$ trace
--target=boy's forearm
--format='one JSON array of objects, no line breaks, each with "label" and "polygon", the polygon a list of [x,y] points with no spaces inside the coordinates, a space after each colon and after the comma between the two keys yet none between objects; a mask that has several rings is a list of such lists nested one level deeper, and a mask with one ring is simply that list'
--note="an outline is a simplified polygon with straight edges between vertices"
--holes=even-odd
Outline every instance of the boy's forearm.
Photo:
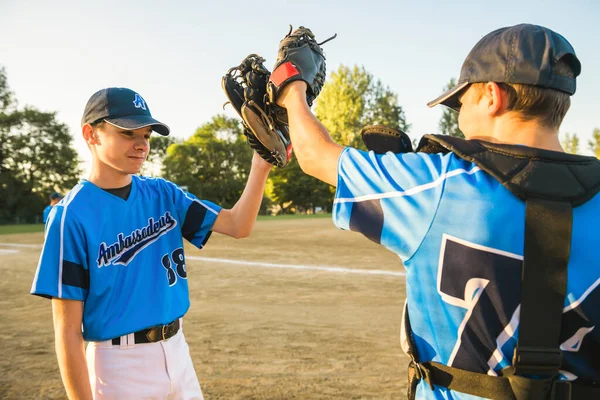
[{"label": "boy's forearm", "polygon": [[60,299],[52,299],[55,340],[55,349],[63,383],[69,399],[92,399],[92,395],[88,370],[86,360],[84,344],[81,328],[83,309],[83,303],[79,301]]},{"label": "boy's forearm", "polygon": [[337,163],[343,147],[333,141],[329,133],[325,127],[314,115],[306,102],[306,84],[301,81],[296,81],[289,84],[281,93],[277,103],[287,110],[291,140],[299,165],[304,172],[334,186],[337,184]]},{"label": "boy's forearm", "polygon": [[[251,233],[258,214],[263,197],[267,178],[271,167],[261,160],[257,160],[252,165],[245,188],[240,198],[231,210],[232,217],[232,221],[236,226],[236,237],[246,237]],[[259,156],[254,154],[255,158]]]},{"label": "boy's forearm", "polygon": [[84,343],[83,339],[80,333],[77,338],[77,334],[57,334],[55,341],[56,352],[63,382],[69,399],[92,399],[92,396],[88,370],[86,361]]}]

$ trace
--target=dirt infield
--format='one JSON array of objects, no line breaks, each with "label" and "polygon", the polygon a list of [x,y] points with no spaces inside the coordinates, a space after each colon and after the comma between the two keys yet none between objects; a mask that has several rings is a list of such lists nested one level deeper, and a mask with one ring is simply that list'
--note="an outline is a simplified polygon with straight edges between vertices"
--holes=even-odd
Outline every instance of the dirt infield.
[{"label": "dirt infield", "polygon": [[[251,238],[237,241],[215,233],[203,251],[186,247],[187,265],[192,305],[185,319],[184,331],[190,346],[196,370],[206,399],[396,399],[405,397],[407,360],[399,346],[400,319],[405,290],[401,264],[397,256],[355,234],[337,230],[329,219],[301,219],[277,221],[259,221]],[[0,244],[0,318],[2,322],[0,356],[0,399],[65,399],[54,353],[50,301],[28,295],[43,240],[42,234],[0,235],[0,243],[31,244],[35,247],[17,247]],[[271,267],[201,260],[197,257],[268,263]],[[326,267],[337,267],[355,270],[392,271],[398,275],[355,273]],[[317,265],[324,269],[301,269]],[[284,264],[297,267],[285,269]]]}]

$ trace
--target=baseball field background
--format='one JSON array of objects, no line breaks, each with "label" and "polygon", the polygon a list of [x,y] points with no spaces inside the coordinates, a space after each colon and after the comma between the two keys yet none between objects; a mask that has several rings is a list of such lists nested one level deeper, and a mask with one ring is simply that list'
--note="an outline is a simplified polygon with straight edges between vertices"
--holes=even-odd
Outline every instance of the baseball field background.
[{"label": "baseball field background", "polygon": [[[405,297],[404,271],[398,256],[354,233],[338,230],[329,218],[275,218],[259,220],[250,238],[237,240],[215,233],[202,251],[188,245],[186,251],[191,307],[184,320],[184,332],[190,347],[196,371],[206,399],[396,399],[405,397],[407,357],[401,351],[399,338],[402,308]],[[12,233],[0,229],[0,341],[0,399],[66,399],[54,352],[54,342],[50,301],[29,294],[43,240],[43,232]]]}]

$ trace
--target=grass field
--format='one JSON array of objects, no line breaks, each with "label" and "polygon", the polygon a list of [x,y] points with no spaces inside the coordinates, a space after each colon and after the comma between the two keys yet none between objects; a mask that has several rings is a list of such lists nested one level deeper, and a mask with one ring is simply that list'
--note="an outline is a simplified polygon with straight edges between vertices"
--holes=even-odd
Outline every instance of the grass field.
[{"label": "grass field", "polygon": [[[44,224],[20,224],[16,225],[0,225],[0,235],[10,234],[27,233],[43,232],[44,228]],[[260,221],[266,221],[279,220],[277,221],[292,219],[309,219],[318,218],[331,219],[331,213],[319,213],[317,214],[290,214],[271,216],[259,215],[257,219]]]},{"label": "grass field", "polygon": [[12,234],[25,233],[30,233],[43,232],[44,228],[44,224],[20,224],[18,225],[0,225],[0,235]]},{"label": "grass field", "polygon": [[[185,331],[199,379],[206,399],[395,399],[405,398],[407,358],[402,354],[399,343],[400,321],[405,289],[402,265],[397,256],[356,234],[337,230],[329,218],[269,218],[258,221],[251,238],[236,240],[215,233],[203,251],[186,246],[190,294],[192,306],[185,318]],[[0,293],[0,318],[2,322],[0,356],[0,399],[65,399],[53,348],[53,334],[50,302],[28,294],[34,274],[43,238],[42,230],[0,235]]]}]

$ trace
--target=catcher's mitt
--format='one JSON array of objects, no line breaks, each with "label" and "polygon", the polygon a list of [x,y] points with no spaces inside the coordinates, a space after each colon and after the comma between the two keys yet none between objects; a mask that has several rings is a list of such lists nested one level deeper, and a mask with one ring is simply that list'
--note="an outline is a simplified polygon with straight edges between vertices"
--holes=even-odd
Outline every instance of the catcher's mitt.
[{"label": "catcher's mitt", "polygon": [[290,24],[290,32],[280,41],[277,60],[267,86],[267,91],[270,102],[274,104],[279,94],[285,85],[293,81],[302,80],[307,83],[307,102],[310,107],[320,92],[325,82],[326,70],[325,56],[323,51],[321,45],[335,38],[337,34],[318,44],[310,29],[301,26],[293,32]]},{"label": "catcher's mitt", "polygon": [[368,150],[371,150],[379,154],[383,154],[389,151],[393,153],[404,153],[413,151],[411,140],[406,133],[383,125],[369,125],[362,128],[360,132],[361,137]]},{"label": "catcher's mitt", "polygon": [[238,66],[232,67],[222,79],[222,87],[230,103],[241,117],[243,122],[244,133],[251,148],[255,150],[261,157],[271,164],[282,167],[288,163],[291,156],[292,150],[287,123],[287,116],[284,109],[269,103],[266,96],[266,85],[271,73],[263,65],[264,59],[257,54],[250,54]]}]

